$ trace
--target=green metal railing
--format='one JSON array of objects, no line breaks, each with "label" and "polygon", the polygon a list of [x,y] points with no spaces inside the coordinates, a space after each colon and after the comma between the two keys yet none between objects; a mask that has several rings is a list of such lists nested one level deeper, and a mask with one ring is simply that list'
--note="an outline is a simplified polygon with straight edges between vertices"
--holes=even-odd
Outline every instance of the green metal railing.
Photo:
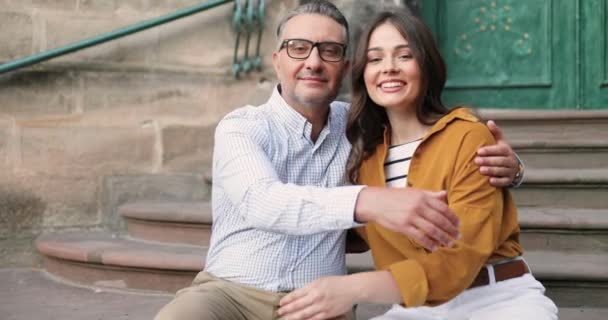
[{"label": "green metal railing", "polygon": [[[248,72],[253,69],[259,70],[261,66],[260,49],[260,43],[263,29],[264,19],[264,0],[247,0],[244,6],[246,11],[242,10],[243,5],[241,0],[211,0],[159,17],[147,20],[119,29],[60,47],[2,64],[0,64],[0,74],[5,73],[29,66],[87,48],[120,38],[179,19],[231,2],[235,2],[235,8],[233,18],[233,26],[237,34],[232,70],[233,75],[237,77],[243,72]],[[258,42],[255,57],[249,59],[249,43],[251,35],[254,31],[258,31]],[[245,49],[245,57],[241,60],[238,59],[239,46],[239,40],[243,31],[246,35],[247,41]]]},{"label": "green metal railing", "polygon": [[[241,72],[249,72],[252,70],[261,70],[261,62],[260,49],[262,36],[264,25],[264,18],[265,4],[264,0],[252,1],[254,0],[247,0],[244,9],[241,2],[236,0],[233,21],[233,27],[237,32],[234,55],[232,69],[233,75],[238,78]],[[251,41],[251,35],[257,32],[257,39],[256,52],[254,57],[249,57],[249,49]],[[246,40],[243,59],[239,60],[238,56],[240,44],[241,33],[245,33]]]}]

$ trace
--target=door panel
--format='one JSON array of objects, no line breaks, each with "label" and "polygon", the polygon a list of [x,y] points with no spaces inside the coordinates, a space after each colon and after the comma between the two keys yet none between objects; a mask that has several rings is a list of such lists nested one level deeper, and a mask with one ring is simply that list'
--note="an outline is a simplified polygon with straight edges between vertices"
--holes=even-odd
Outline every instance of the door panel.
[{"label": "door panel", "polygon": [[466,104],[486,108],[575,108],[577,104],[577,87],[572,80],[577,78],[577,67],[575,62],[576,50],[576,17],[577,2],[572,0],[426,0],[423,6],[423,16],[434,32],[448,67],[448,79],[443,97],[447,105]]},{"label": "door panel", "polygon": [[446,85],[451,88],[499,88],[523,86],[530,87],[546,87],[552,85],[551,64],[551,50],[546,49],[550,48],[551,32],[551,1],[541,1],[531,2],[525,6],[498,5],[496,0],[490,3],[483,1],[447,1],[444,7],[442,19],[444,30],[448,31],[447,37],[441,39],[444,57],[450,65],[451,77]]},{"label": "door panel", "polygon": [[581,26],[582,42],[581,51],[582,61],[581,65],[583,78],[582,83],[582,106],[586,108],[608,108],[608,18],[608,0],[587,0],[582,2]]}]

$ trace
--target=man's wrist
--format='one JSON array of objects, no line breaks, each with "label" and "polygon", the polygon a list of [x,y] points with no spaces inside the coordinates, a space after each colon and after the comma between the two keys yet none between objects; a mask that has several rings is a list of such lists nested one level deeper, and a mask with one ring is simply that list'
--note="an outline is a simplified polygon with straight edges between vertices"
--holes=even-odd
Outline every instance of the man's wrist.
[{"label": "man's wrist", "polygon": [[357,198],[353,218],[354,218],[354,222],[362,224],[372,220],[373,208],[374,207],[370,206],[371,202],[368,198],[373,197],[374,191],[372,187],[364,186],[360,191]]},{"label": "man's wrist", "polygon": [[514,154],[518,162],[518,170],[510,185],[508,186],[511,188],[516,188],[520,186],[522,184],[524,175],[525,168],[523,163],[517,154]]}]

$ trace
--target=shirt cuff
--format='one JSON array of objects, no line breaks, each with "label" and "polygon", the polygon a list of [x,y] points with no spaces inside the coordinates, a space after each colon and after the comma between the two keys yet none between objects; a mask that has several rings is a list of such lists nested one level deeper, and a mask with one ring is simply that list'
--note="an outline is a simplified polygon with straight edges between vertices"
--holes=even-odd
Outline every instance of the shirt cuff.
[{"label": "shirt cuff", "polygon": [[335,189],[335,193],[332,194],[333,199],[330,206],[328,208],[328,212],[334,213],[338,216],[336,229],[346,229],[363,226],[363,224],[356,222],[354,218],[355,216],[355,209],[358,196],[362,189],[366,187],[365,185],[357,185],[353,186],[346,186]]}]

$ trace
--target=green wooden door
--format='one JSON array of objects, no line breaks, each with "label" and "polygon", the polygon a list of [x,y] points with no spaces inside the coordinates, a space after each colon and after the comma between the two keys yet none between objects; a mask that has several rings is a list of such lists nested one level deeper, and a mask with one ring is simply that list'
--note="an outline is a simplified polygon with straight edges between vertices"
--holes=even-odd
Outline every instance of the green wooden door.
[{"label": "green wooden door", "polygon": [[581,94],[582,106],[586,108],[608,108],[608,18],[608,0],[583,0],[581,3],[581,33],[582,37],[581,56],[581,73],[582,77],[581,88],[582,86]]},{"label": "green wooden door", "polygon": [[448,78],[444,98],[447,105],[468,104],[484,108],[551,109],[608,108],[608,76],[606,25],[607,0],[426,0],[423,4],[423,17],[433,30],[448,65]]}]

